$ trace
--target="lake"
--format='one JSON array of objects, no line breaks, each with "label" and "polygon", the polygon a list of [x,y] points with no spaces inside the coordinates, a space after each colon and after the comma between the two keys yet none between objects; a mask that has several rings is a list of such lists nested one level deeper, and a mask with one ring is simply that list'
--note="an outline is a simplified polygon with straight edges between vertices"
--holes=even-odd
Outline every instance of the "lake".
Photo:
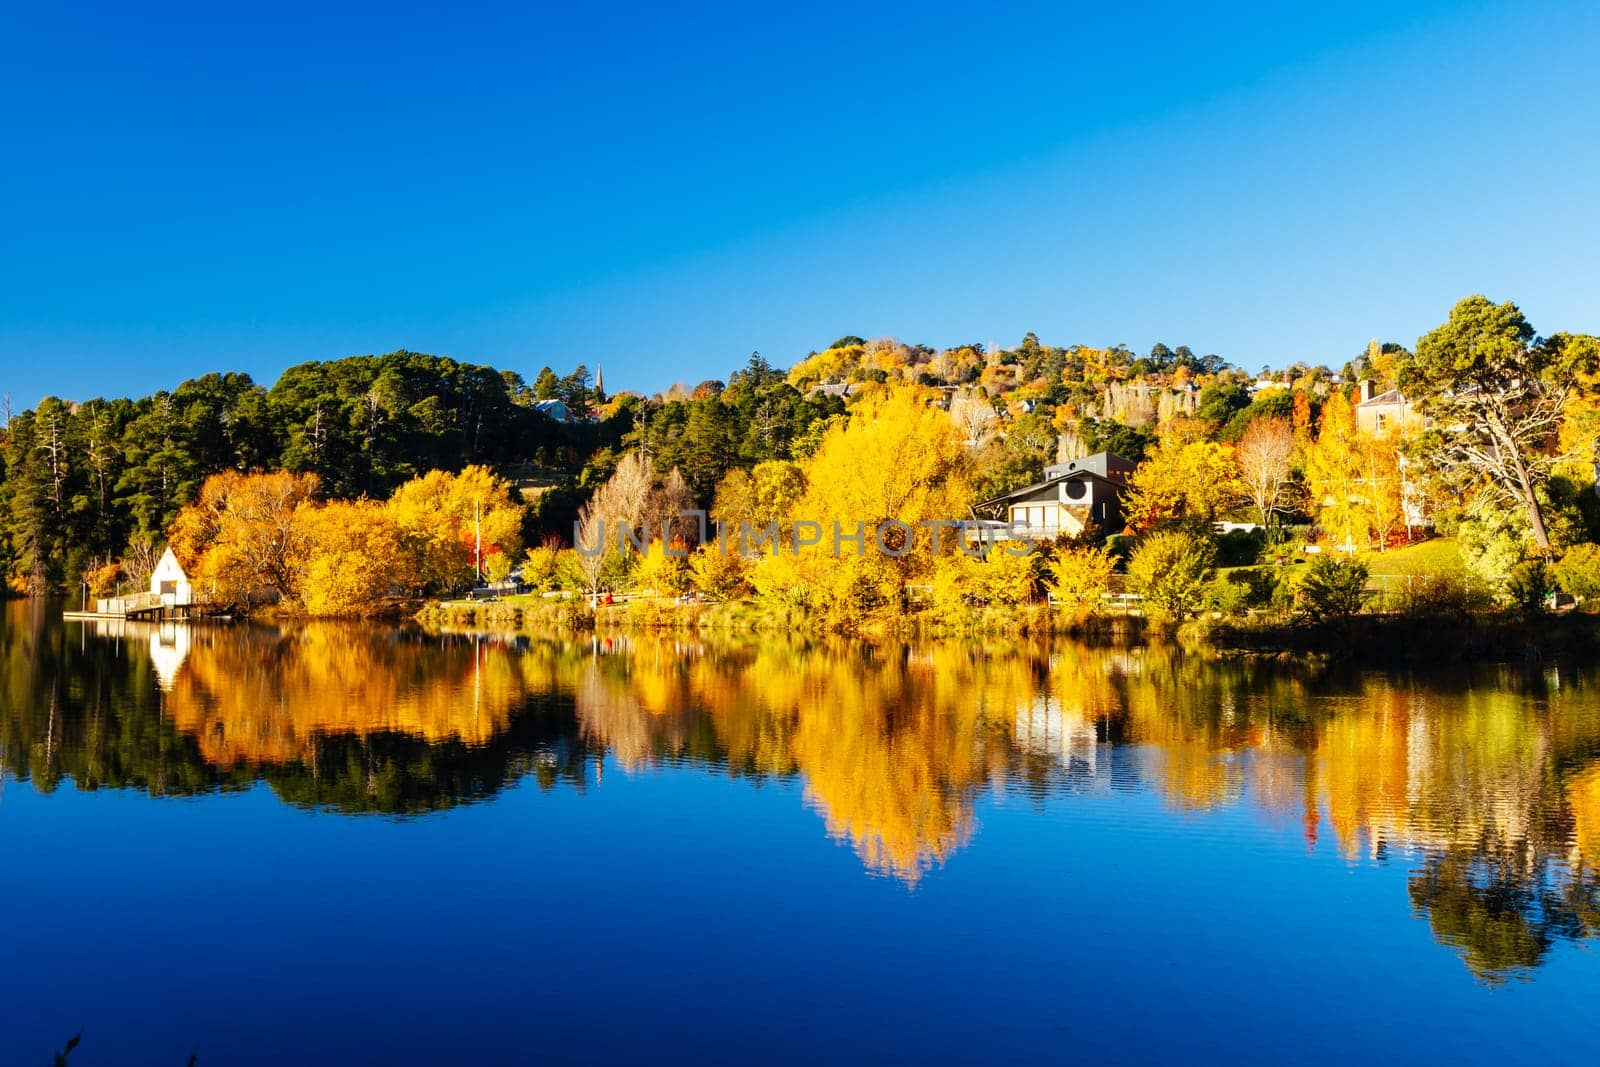
[{"label": "lake", "polygon": [[906,644],[654,637],[493,639],[340,623],[297,627],[62,624],[58,604],[6,603],[0,636],[0,831],[6,924],[0,1063],[41,1064],[81,1031],[71,1064],[292,1064],[708,1061],[1445,1060],[1575,1059],[1600,1054],[1600,676],[1587,667],[1541,665],[1398,674],[1210,660],[1169,648],[1090,648],[1068,643]]}]

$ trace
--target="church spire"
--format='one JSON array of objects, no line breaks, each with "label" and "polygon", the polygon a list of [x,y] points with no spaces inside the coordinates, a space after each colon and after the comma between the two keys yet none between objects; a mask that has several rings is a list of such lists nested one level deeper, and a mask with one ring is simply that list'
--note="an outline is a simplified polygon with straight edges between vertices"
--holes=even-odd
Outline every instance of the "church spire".
[{"label": "church spire", "polygon": [[603,401],[605,398],[605,392],[603,380],[603,368],[598,362],[596,366],[595,382],[594,389],[597,399]]}]

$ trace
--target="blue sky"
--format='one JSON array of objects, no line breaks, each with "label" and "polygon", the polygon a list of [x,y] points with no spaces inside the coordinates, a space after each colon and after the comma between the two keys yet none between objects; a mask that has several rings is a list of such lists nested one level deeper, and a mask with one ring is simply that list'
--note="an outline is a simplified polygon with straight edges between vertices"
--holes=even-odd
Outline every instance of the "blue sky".
[{"label": "blue sky", "polygon": [[784,365],[846,332],[929,343],[1013,343],[1028,329],[1055,343],[1187,344],[1251,368],[1303,359],[1339,366],[1374,336],[1410,343],[1471,291],[1518,301],[1539,330],[1600,330],[1600,88],[1592,67],[1600,10],[1584,4],[1172,5],[1134,2],[1111,5],[702,5],[684,9],[510,5],[37,5],[5,11],[0,45],[0,388],[22,407],[44,395],[142,394],[210,369],[245,369],[266,383],[292,362],[407,347],[520,370],[602,363],[611,389],[722,377],[755,350]]}]

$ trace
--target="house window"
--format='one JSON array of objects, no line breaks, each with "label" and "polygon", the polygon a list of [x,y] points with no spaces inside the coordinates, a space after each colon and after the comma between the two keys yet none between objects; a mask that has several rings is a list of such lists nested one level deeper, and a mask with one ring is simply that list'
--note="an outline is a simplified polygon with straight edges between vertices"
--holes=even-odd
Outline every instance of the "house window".
[{"label": "house window", "polygon": [[161,581],[159,590],[161,595],[166,596],[175,596],[177,591],[177,585],[176,581]]},{"label": "house window", "polygon": [[1073,500],[1081,500],[1086,494],[1087,490],[1087,486],[1083,480],[1075,480],[1067,483],[1064,488],[1066,497]]}]

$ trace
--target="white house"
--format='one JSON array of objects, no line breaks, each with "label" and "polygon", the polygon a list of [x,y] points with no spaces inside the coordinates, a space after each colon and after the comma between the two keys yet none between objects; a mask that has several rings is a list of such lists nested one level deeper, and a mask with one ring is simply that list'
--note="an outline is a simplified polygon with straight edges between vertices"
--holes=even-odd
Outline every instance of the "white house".
[{"label": "white house", "polygon": [[187,606],[194,603],[190,581],[169,546],[152,572],[150,582],[150,593],[161,598],[162,604],[168,607]]}]

